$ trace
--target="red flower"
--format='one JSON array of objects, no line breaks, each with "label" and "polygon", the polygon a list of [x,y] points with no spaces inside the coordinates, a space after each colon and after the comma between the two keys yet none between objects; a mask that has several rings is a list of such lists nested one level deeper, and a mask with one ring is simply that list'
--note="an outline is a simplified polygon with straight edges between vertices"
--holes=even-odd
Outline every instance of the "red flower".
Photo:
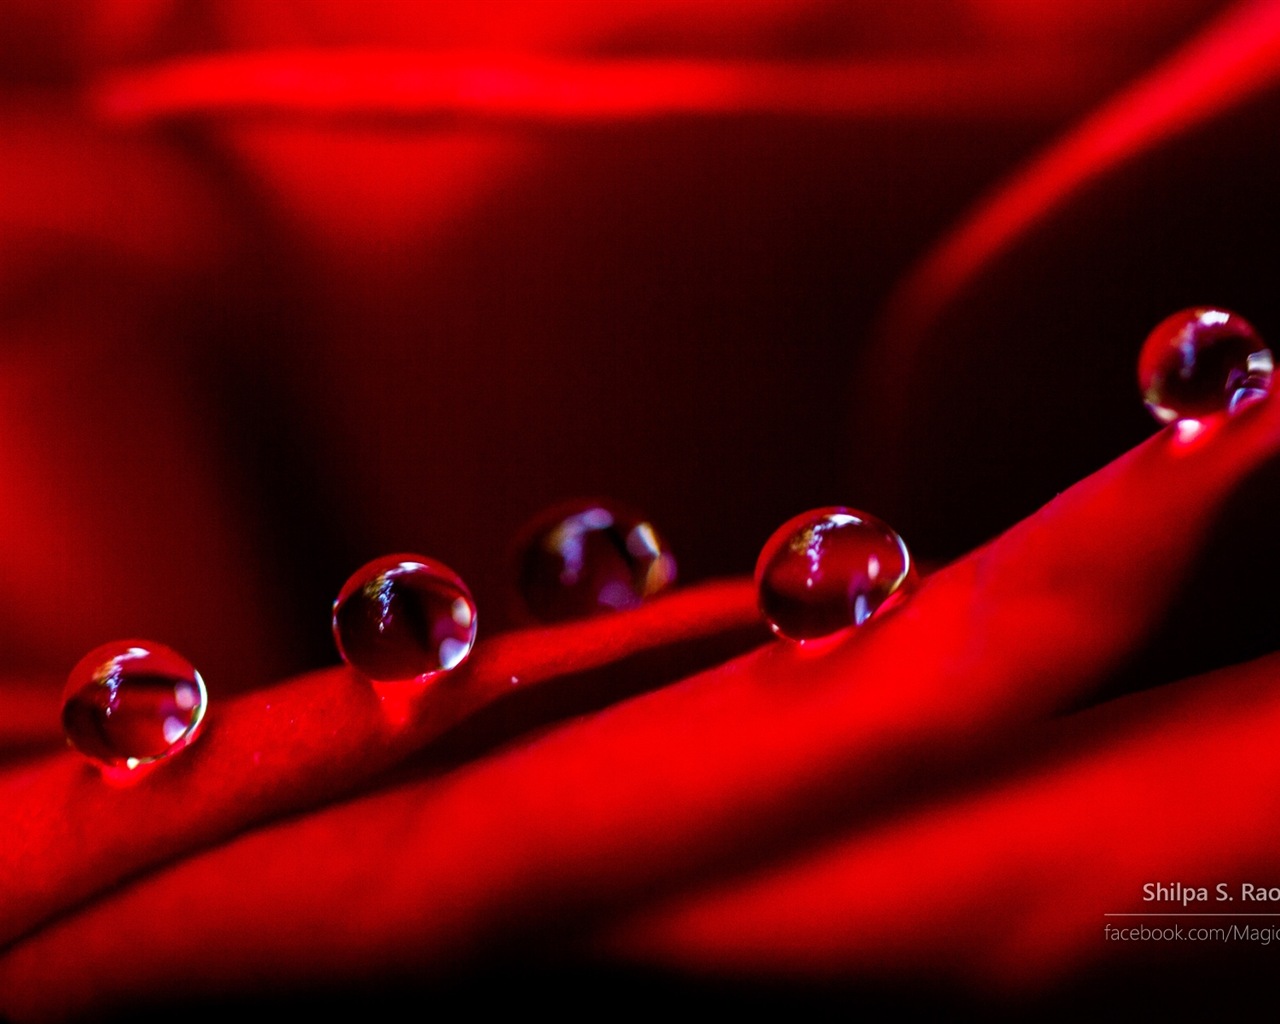
[{"label": "red flower", "polygon": [[[1280,789],[1268,755],[1275,704],[1268,693],[1274,600],[1249,588],[1273,562],[1266,470],[1280,442],[1280,412],[1267,403],[1188,438],[1170,430],[1111,460],[1150,430],[1131,382],[1138,339],[1164,314],[1194,302],[1225,301],[1268,332],[1270,236],[1240,234],[1270,217],[1270,156],[1255,145],[1270,102],[1278,6],[1249,4],[1193,32],[1214,5],[1073,5],[1068,18],[990,2],[941,6],[924,27],[866,3],[857,12],[791,4],[612,7],[498,4],[460,14],[442,5],[225,7],[200,26],[179,6],[97,7],[73,35],[33,14],[9,75],[28,89],[7,115],[0,223],[7,399],[0,414],[11,673],[0,863],[0,1012],[22,1021],[162,1004],[407,989],[431,995],[504,969],[692,985],[696,995],[937,992],[946,1000],[1108,998],[1167,990],[1209,964],[1247,991],[1254,945],[1114,942],[1106,915],[1146,912],[1146,883],[1231,895],[1280,885],[1269,811]],[[841,501],[872,508],[927,555],[948,558],[1023,520],[933,576],[900,607],[822,652],[774,644],[719,664],[758,639],[749,585],[703,582],[637,611],[571,626],[501,634],[505,538],[539,506],[575,493],[613,493],[652,512],[693,580],[745,572],[773,526],[801,508]],[[326,605],[352,567],[381,552],[416,548],[457,567],[477,594],[482,639],[468,665],[394,708],[342,668],[266,683],[329,662]],[[132,786],[116,789],[55,742],[57,675],[93,644],[148,633],[187,653],[208,679],[212,705],[201,741]],[[1007,181],[908,273],[930,240],[1002,174]]]}]

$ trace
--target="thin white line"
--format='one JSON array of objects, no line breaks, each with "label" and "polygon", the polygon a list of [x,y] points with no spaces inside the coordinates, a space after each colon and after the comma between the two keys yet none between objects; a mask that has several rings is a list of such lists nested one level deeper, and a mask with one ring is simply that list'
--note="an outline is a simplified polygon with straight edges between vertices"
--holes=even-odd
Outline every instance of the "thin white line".
[{"label": "thin white line", "polygon": [[1280,917],[1280,913],[1104,913],[1103,917]]}]

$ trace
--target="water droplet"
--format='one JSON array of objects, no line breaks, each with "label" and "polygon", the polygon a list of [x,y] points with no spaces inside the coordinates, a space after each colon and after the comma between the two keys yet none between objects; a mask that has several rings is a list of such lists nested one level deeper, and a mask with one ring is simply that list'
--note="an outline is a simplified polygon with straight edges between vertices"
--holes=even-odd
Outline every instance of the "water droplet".
[{"label": "water droplet", "polygon": [[518,588],[525,616],[544,622],[565,621],[602,612],[634,608],[672,584],[676,577],[676,563],[663,538],[644,516],[620,503],[605,500],[568,502],[546,511],[520,531],[517,558]]},{"label": "water droplet", "polygon": [[1185,419],[1195,420],[1223,411],[1234,412],[1265,397],[1270,390],[1273,370],[1273,355],[1253,327],[1236,313],[1209,307],[1196,307],[1182,310],[1162,321],[1147,337],[1139,358],[1139,381],[1146,406],[1162,424]]},{"label": "water droplet", "polygon": [[476,608],[469,590],[457,573],[438,561],[413,554],[397,554],[370,561],[350,577],[334,602],[332,624],[336,643],[343,660],[374,682],[395,682],[414,679],[422,680],[457,667],[469,656],[476,637]]},{"label": "water droplet", "polygon": [[755,568],[759,607],[776,634],[801,642],[822,637],[864,623],[891,600],[908,593],[916,578],[915,566],[901,537],[885,523],[859,510],[842,507],[824,507],[800,514],[779,527],[764,545]]},{"label": "water droplet", "polygon": [[165,758],[191,743],[199,733],[208,703],[204,681],[192,664],[172,649],[150,641],[135,639],[101,645],[83,658],[71,672],[63,694],[62,722],[69,744],[91,759],[110,769],[132,769]]}]

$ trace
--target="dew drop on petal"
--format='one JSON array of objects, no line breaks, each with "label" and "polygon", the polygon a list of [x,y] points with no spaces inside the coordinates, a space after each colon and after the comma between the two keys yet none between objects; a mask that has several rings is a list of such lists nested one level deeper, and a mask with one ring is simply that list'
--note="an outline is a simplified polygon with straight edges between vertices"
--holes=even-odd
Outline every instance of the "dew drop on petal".
[{"label": "dew drop on petal", "polygon": [[541,514],[521,530],[517,547],[517,584],[523,616],[542,622],[557,622],[586,617],[597,613],[634,608],[671,585],[676,579],[676,561],[658,531],[642,514],[610,499],[561,504]]},{"label": "dew drop on petal", "polygon": [[1139,382],[1145,404],[1158,421],[1166,423],[1182,420],[1196,420],[1224,411],[1233,413],[1265,397],[1270,390],[1273,372],[1273,356],[1255,329],[1238,314],[1211,307],[1191,307],[1166,318],[1148,335],[1139,358]]},{"label": "dew drop on petal", "polygon": [[469,655],[476,638],[476,606],[463,580],[445,564],[416,554],[397,554],[376,559],[366,564],[349,578],[334,602],[332,624],[336,644],[343,660],[373,682],[396,682],[415,679],[424,680],[459,666]]},{"label": "dew drop on petal", "polygon": [[864,624],[891,599],[907,594],[917,578],[912,560],[901,537],[885,523],[859,510],[843,507],[825,507],[800,514],[784,524],[768,539],[757,561],[755,573],[759,607],[775,634],[802,642]]},{"label": "dew drop on petal", "polygon": [[186,659],[168,647],[147,640],[133,639],[101,645],[85,656],[71,671],[63,696],[62,723],[69,744],[104,768],[131,769],[166,758],[191,743],[200,731],[207,705],[207,692],[200,674]]}]

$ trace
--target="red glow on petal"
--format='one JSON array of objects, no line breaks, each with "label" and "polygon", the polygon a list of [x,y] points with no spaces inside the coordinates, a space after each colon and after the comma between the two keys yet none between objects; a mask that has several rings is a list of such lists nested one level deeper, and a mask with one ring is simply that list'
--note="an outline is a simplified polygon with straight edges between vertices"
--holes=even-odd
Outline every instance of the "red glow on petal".
[{"label": "red glow on petal", "polygon": [[1093,82],[1105,78],[1111,61],[1105,52],[1009,54],[833,63],[736,62],[681,60],[561,60],[513,54],[429,54],[401,51],[334,50],[269,52],[193,58],[117,75],[102,82],[93,94],[97,109],[108,119],[123,121],[214,115],[436,118],[441,117],[544,122],[602,121],[682,115],[756,114],[826,116],[986,114],[1041,117],[1089,93]]},{"label": "red glow on petal", "polygon": [[[349,124],[336,131],[304,125],[264,125],[247,123],[226,131],[226,139],[246,165],[246,174],[263,190],[272,206],[301,225],[340,246],[358,246],[361,251],[383,255],[464,222],[478,204],[529,160],[528,143],[486,132],[402,133]],[[348,273],[364,267],[379,278],[416,269],[411,260],[392,264],[384,259],[370,266],[362,260],[343,264]]]}]

